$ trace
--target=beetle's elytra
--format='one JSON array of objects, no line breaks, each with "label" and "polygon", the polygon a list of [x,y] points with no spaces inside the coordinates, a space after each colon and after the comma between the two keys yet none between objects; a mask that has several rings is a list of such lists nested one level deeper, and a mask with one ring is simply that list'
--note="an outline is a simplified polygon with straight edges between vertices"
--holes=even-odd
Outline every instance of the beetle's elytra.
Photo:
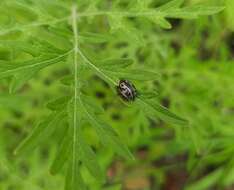
[{"label": "beetle's elytra", "polygon": [[137,95],[137,91],[135,87],[130,81],[126,80],[120,80],[118,85],[117,87],[117,91],[119,95],[120,95],[123,100],[128,101],[134,101]]}]

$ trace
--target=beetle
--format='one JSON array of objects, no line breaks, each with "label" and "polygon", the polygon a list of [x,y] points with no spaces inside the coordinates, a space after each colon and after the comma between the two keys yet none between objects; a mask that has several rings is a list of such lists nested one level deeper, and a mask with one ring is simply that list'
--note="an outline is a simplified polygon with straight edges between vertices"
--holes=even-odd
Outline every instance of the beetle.
[{"label": "beetle", "polygon": [[121,79],[119,82],[117,88],[116,86],[117,92],[122,99],[126,101],[134,101],[137,96],[137,91],[135,87],[131,82],[127,80]]}]

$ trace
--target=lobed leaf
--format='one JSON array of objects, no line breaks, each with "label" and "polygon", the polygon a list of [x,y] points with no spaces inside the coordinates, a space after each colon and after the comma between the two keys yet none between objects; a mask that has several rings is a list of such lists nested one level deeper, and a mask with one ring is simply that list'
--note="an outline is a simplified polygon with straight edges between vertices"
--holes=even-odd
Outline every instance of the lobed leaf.
[{"label": "lobed leaf", "polygon": [[122,156],[128,159],[133,159],[133,157],[132,155],[126,146],[122,143],[117,134],[110,126],[100,119],[98,118],[91,112],[85,107],[83,107],[85,112],[84,111],[85,116],[86,114],[87,120],[94,128],[99,136],[99,137],[101,141],[104,146],[113,146],[117,153],[118,153]]},{"label": "lobed leaf", "polygon": [[68,103],[71,98],[70,96],[65,96],[61,97],[49,102],[48,104],[47,102],[47,108],[48,108],[53,111],[56,111],[61,110],[66,108]]},{"label": "lobed leaf", "polygon": [[184,0],[171,0],[173,1],[168,1],[170,2],[166,3],[163,5],[157,8],[156,10],[159,11],[163,12],[166,11],[177,8],[181,6],[183,4]]},{"label": "lobed leaf", "polygon": [[97,180],[102,181],[100,182],[104,181],[104,174],[98,162],[98,161],[97,157],[95,153],[92,149],[84,140],[82,136],[80,136],[79,139],[79,155],[82,162],[88,170],[93,177],[97,178]]},{"label": "lobed leaf", "polygon": [[97,61],[97,66],[101,69],[108,70],[112,71],[110,70],[116,70],[117,68],[117,70],[125,68],[133,64],[134,63],[133,59],[125,58],[120,58],[118,59],[106,59],[101,61]]},{"label": "lobed leaf", "polygon": [[33,130],[30,135],[23,140],[16,149],[15,148],[14,154],[18,154],[25,153],[32,150],[46,140],[51,136],[58,125],[60,123],[61,119],[65,117],[67,113],[63,112],[58,112],[53,115],[50,116],[36,126]]},{"label": "lobed leaf", "polygon": [[182,118],[171,112],[166,108],[157,103],[153,100],[147,99],[140,97],[139,98],[137,101],[137,105],[146,113],[153,117],[156,116],[157,116],[163,120],[167,122],[169,122],[173,124],[186,125],[188,125],[188,121],[187,120]]},{"label": "lobed leaf", "polygon": [[[25,76],[23,80],[25,81],[31,78],[30,71],[35,73],[44,68],[48,66],[59,62],[64,61],[65,57],[67,56],[68,52],[66,53],[58,56],[52,55],[43,55],[33,59],[26,61],[22,62],[18,62],[12,63],[6,62],[2,64],[0,64],[0,79],[14,75],[20,72],[27,72],[27,76]],[[18,78],[23,76],[19,74]]]},{"label": "lobed leaf", "polygon": [[131,80],[148,81],[152,80],[156,80],[159,76],[158,74],[152,71],[143,70],[135,69],[130,69],[126,70],[109,71],[105,70],[105,72],[112,76],[116,76],[118,78],[122,78]]},{"label": "lobed leaf", "polygon": [[53,175],[57,174],[63,167],[66,161],[68,161],[71,154],[72,144],[72,137],[71,130],[68,130],[67,134],[65,134],[65,135],[57,153],[53,162],[50,168],[50,173]]},{"label": "lobed leaf", "polygon": [[103,106],[98,105],[96,101],[92,98],[86,95],[82,94],[81,93],[80,97],[82,101],[86,106],[88,110],[95,114],[103,114],[105,112],[103,108],[101,107]]},{"label": "lobed leaf", "polygon": [[172,27],[172,26],[168,20],[167,22],[167,19],[163,17],[153,16],[151,16],[150,19],[152,21],[160,26],[161,28],[166,29],[171,29]]},{"label": "lobed leaf", "polygon": [[65,190],[87,190],[87,188],[81,175],[80,170],[81,169],[80,164],[78,159],[78,155],[75,156],[76,159],[74,160],[70,160],[70,163],[67,172],[65,182]]},{"label": "lobed leaf", "polygon": [[103,43],[108,42],[111,38],[111,36],[107,34],[103,34],[97,33],[85,32],[87,33],[80,33],[79,38],[80,42],[83,43]]},{"label": "lobed leaf", "polygon": [[15,92],[19,89],[30,79],[40,70],[35,70],[28,68],[30,69],[24,69],[26,70],[15,73],[13,78],[10,84],[10,85],[9,89],[10,93],[14,93]]},{"label": "lobed leaf", "polygon": [[169,18],[177,18],[188,19],[192,19],[196,18],[200,16],[207,15],[211,15],[219,12],[223,10],[225,8],[221,6],[206,7],[204,6],[200,6],[196,5],[198,6],[185,7],[185,8],[171,10],[167,12],[166,17]]},{"label": "lobed leaf", "polygon": [[153,99],[157,97],[158,97],[159,93],[158,95],[158,92],[148,92],[138,91],[137,96],[142,98],[143,99]]}]

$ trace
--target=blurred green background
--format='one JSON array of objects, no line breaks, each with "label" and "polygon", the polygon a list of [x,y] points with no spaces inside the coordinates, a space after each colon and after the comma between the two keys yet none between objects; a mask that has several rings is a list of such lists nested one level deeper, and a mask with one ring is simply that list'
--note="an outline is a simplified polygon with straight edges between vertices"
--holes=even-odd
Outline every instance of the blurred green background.
[{"label": "blurred green background", "polygon": [[[103,81],[92,75],[86,78],[93,87],[88,89],[89,93],[106,109],[105,119],[118,131],[122,138],[128,145],[137,159],[132,162],[126,161],[113,153],[111,149],[97,149],[99,161],[106,170],[107,176],[107,184],[100,189],[116,190],[120,189],[129,190],[179,190],[183,189],[196,190],[234,190],[234,36],[234,0],[215,1],[191,0],[185,3],[225,4],[226,8],[222,13],[213,16],[203,17],[196,20],[180,20],[174,19],[170,20],[173,26],[172,30],[163,30],[143,20],[138,21],[138,28],[142,38],[136,40],[135,35],[121,33],[114,39],[104,46],[98,44],[84,47],[89,53],[98,58],[112,56],[133,58],[138,66],[149,68],[161,74],[161,78],[153,83],[142,84],[136,84],[136,86],[147,89],[155,89],[159,94],[159,102],[175,113],[186,118],[190,121],[190,127],[186,128],[169,125],[160,120],[154,121],[147,120],[143,115],[136,114],[136,110],[125,106]],[[2,80],[0,84],[0,190],[62,190],[64,185],[64,178],[63,174],[55,176],[49,175],[49,168],[57,149],[56,138],[43,143],[40,147],[33,152],[21,158],[13,156],[13,150],[17,145],[32,129],[34,125],[40,118],[49,114],[49,110],[45,108],[46,101],[66,94],[64,88],[57,80],[70,72],[66,64],[59,64],[43,70],[13,95],[8,93],[8,81]],[[85,20],[82,24],[81,31],[97,31],[102,32],[102,22],[90,23]],[[85,179],[92,190],[99,189],[99,185],[88,173],[84,171]],[[6,60],[11,54],[10,50],[0,44],[0,60]],[[95,148],[96,141],[93,132],[87,130],[87,137]],[[159,5],[167,1],[161,0],[155,0],[155,5]]]}]

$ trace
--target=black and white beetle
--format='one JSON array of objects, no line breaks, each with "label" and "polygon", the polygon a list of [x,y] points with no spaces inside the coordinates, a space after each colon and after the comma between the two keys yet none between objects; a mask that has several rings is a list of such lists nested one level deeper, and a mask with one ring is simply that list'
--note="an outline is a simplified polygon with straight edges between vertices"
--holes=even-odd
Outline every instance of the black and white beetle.
[{"label": "black and white beetle", "polygon": [[118,86],[116,88],[118,93],[121,97],[123,100],[128,101],[134,101],[137,95],[137,91],[135,87],[130,81],[126,80],[122,80],[124,79],[120,80]]}]

